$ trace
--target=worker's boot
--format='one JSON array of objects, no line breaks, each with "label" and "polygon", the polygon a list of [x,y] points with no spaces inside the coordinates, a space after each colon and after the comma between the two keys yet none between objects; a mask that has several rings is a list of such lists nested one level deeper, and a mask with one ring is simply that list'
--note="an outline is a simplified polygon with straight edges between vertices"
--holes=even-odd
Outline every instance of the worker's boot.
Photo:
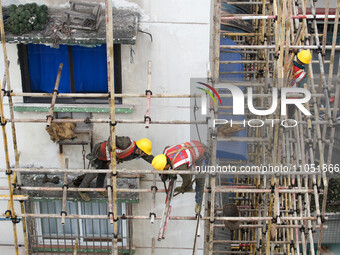
[{"label": "worker's boot", "polygon": [[90,201],[90,197],[87,193],[83,192],[79,192],[79,194],[81,197],[85,202],[89,202]]},{"label": "worker's boot", "polygon": [[103,196],[107,198],[108,196],[108,191],[106,190],[104,191],[100,191],[100,192]]}]

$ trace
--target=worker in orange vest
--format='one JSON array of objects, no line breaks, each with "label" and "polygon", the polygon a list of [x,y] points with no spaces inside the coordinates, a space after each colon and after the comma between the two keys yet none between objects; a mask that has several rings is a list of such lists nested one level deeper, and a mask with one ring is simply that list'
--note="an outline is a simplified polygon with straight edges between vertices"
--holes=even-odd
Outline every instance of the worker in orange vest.
[{"label": "worker in orange vest", "polygon": [[[308,50],[303,50],[298,53],[297,52],[297,57],[296,61],[293,62],[293,78],[289,84],[289,87],[296,87],[303,88],[303,86],[307,81],[307,72],[305,72],[305,65],[309,64],[311,61],[312,56],[310,51]],[[293,118],[293,116],[295,112],[295,105],[288,105],[288,117],[289,119]]]},{"label": "worker in orange vest", "polygon": [[297,61],[294,61],[293,64],[293,79],[291,83],[290,82],[290,87],[298,87],[303,88],[303,84],[306,83],[307,77],[307,72],[305,72],[305,65],[309,64],[311,61],[312,56],[310,51],[308,50],[301,50],[297,55]]},{"label": "worker in orange vest", "polygon": [[[160,171],[172,169],[175,170],[188,170],[197,165],[201,165],[203,161],[207,156],[206,149],[205,145],[197,141],[193,140],[194,141],[187,142],[180,144],[166,147],[162,154],[155,156],[151,164],[155,169]],[[196,195],[195,199],[196,203],[195,212],[199,214],[200,210],[200,206],[202,197],[202,190],[204,183],[204,178],[199,178],[200,176],[196,176],[196,188],[195,186]],[[176,187],[175,192],[184,193],[192,190],[192,176],[188,174],[180,174],[183,181],[181,187]],[[167,175],[162,174],[162,181],[166,181]]]},{"label": "worker in orange vest", "polygon": [[[139,140],[136,142],[128,137],[122,137],[116,136],[116,159],[118,164],[125,161],[129,161],[135,159],[142,158],[147,162],[151,163],[153,159],[152,152],[152,142],[148,139],[144,138]],[[112,150],[111,146],[110,137],[108,141],[102,142],[95,145],[93,151],[85,157],[90,161],[91,166],[97,169],[108,169],[111,162],[111,154]],[[83,178],[79,186],[79,187],[84,188],[89,188],[92,180],[97,177],[96,184],[96,188],[101,188],[104,186],[104,182],[106,174],[104,173],[87,173]],[[89,195],[84,192],[78,192],[84,201],[89,201],[90,199]],[[104,192],[103,195],[107,197],[107,192]]]}]

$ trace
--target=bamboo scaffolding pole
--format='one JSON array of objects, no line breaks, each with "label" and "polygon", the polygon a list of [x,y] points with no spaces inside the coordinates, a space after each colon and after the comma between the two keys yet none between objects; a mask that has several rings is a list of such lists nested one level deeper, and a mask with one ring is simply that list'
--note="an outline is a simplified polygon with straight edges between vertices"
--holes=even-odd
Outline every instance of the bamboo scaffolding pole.
[{"label": "bamboo scaffolding pole", "polygon": [[[248,193],[271,193],[274,191],[271,189],[257,189],[235,188],[228,188],[216,186],[215,191],[217,193],[228,193],[232,192],[233,193],[237,192]],[[40,187],[26,186],[21,188],[22,190],[31,191],[62,191],[65,189],[62,187]],[[312,193],[315,191],[312,189],[303,189],[291,188],[287,187],[285,188],[281,188],[276,191],[279,193],[287,193],[291,194],[296,193]],[[152,194],[154,189],[137,189],[121,188],[117,188],[117,193],[148,193]],[[106,190],[106,188],[75,188],[69,187],[67,191],[73,192],[82,191],[80,192],[87,191],[98,192],[102,192]],[[155,193],[163,193],[166,191],[163,189],[158,189]],[[209,189],[204,189],[203,193],[209,193],[212,191]],[[0,190],[4,188],[0,187]],[[195,192],[193,191],[188,193]]]},{"label": "bamboo scaffolding pole", "polygon": [[263,5],[269,2],[262,1],[254,2],[238,2],[234,1],[236,2],[232,1],[229,2],[227,1],[224,2],[231,5]]},{"label": "bamboo scaffolding pole", "polygon": [[[244,49],[242,50],[249,49],[275,49],[275,45],[266,45],[268,46],[262,45],[241,45],[237,44],[239,45],[221,45],[221,49]],[[304,49],[317,50],[318,48],[318,46],[314,45],[301,45],[295,46],[291,45],[290,44],[289,49]],[[337,45],[333,47],[332,45],[325,45],[325,49],[328,50],[334,48],[336,49],[334,50],[340,50],[340,45]]]},{"label": "bamboo scaffolding pole", "polygon": [[[283,79],[283,60],[284,40],[286,9],[286,0],[282,0],[282,6],[279,6],[280,2],[274,1],[273,6],[274,14],[281,18],[275,21],[275,26],[277,30],[282,32],[280,33],[278,32],[275,39],[275,54],[280,56],[277,58],[275,58],[274,69],[274,86],[276,85],[278,89],[281,89],[283,85],[282,83]],[[275,191],[275,186],[278,186],[278,180],[274,175],[271,179],[271,186],[274,187],[274,193],[270,194],[269,199],[269,215],[275,215],[276,220],[279,214],[278,196]],[[266,254],[268,255],[273,252],[273,246],[270,240],[274,238],[276,239],[276,221],[272,220],[268,222],[268,230],[266,234]],[[277,158],[278,154],[277,147],[278,149],[278,145],[279,129],[277,125],[273,130],[273,156],[272,161],[274,166],[278,163],[280,163]],[[279,115],[278,108],[275,113],[277,119]]]},{"label": "bamboo scaffolding pole", "polygon": [[[297,225],[293,224],[295,225],[277,225],[277,228],[286,228],[297,229],[304,228],[307,226],[303,225]],[[258,224],[256,225],[240,224],[240,228],[262,228],[267,225],[264,224],[262,225]],[[217,228],[225,228],[225,225],[223,224],[215,224],[214,227]],[[320,226],[316,225],[315,228],[320,228]],[[328,228],[328,226],[323,226],[326,228]],[[293,216],[296,217],[298,216]]]},{"label": "bamboo scaffolding pole", "polygon": [[[111,146],[112,150],[111,155],[111,168],[113,172],[112,175],[112,191],[110,186],[108,189],[108,193],[112,192],[112,203],[108,204],[110,208],[113,203],[113,213],[112,217],[113,223],[113,232],[114,236],[113,240],[112,255],[118,255],[118,234],[117,201],[117,185],[116,162],[116,155],[115,132],[116,119],[115,116],[115,99],[114,95],[115,91],[114,84],[114,63],[113,40],[113,31],[112,0],[106,0],[106,40],[107,52],[108,86],[108,90],[110,94],[110,100],[109,98],[110,106],[110,126]],[[109,196],[109,199],[111,197],[111,193]]]},{"label": "bamboo scaffolding pole", "polygon": [[148,64],[148,75],[147,88],[146,92],[147,98],[147,109],[145,117],[144,116],[145,122],[145,128],[149,128],[150,120],[150,112],[151,96],[152,92],[151,91],[151,62],[149,59]]},{"label": "bamboo scaffolding pole", "polygon": [[[314,254],[315,253],[314,248],[314,243],[312,230],[311,223],[310,221],[307,222],[309,238],[310,246],[310,250],[311,254]],[[306,208],[305,206],[306,212],[304,213],[308,216],[310,215],[310,211],[309,196],[307,196],[309,195],[305,196],[305,200]],[[301,142],[303,150],[301,150],[302,154],[302,161],[304,164],[304,161],[306,157],[304,154],[304,143],[303,141]],[[312,157],[311,161],[313,162],[313,153],[312,148],[313,147],[309,146],[309,156]],[[306,176],[304,180],[305,184],[305,188],[306,187],[308,186],[308,179]],[[308,137],[311,138],[310,129],[311,128],[307,128]],[[301,183],[299,175],[298,178],[298,187],[301,187]],[[300,125],[301,134],[300,136],[302,140],[303,135],[302,125],[301,127]],[[301,118],[301,114],[299,113],[298,112],[299,118]],[[312,71],[311,66],[309,66],[310,70],[309,71]],[[314,73],[310,72],[311,77],[312,75]],[[303,9],[304,13],[305,11],[305,6]],[[316,112],[317,117],[318,117],[318,113]],[[307,104],[307,108],[309,105],[310,104]],[[311,81],[312,83],[312,78]]]},{"label": "bamboo scaffolding pole", "polygon": [[[215,217],[216,221],[220,220],[223,221],[227,220],[231,221],[232,220],[246,222],[254,222],[259,221],[272,220],[274,217]],[[88,215],[84,214],[78,215],[80,214],[69,214],[64,218],[69,219],[109,219],[109,215],[93,215],[95,214]],[[18,213],[17,215],[18,217],[35,218],[50,218],[61,219],[62,216],[59,214],[30,214],[28,213],[24,214]],[[122,220],[150,220],[150,216],[146,216],[138,215],[140,216],[130,215],[116,215],[117,219]],[[196,221],[196,216],[170,216],[169,219],[179,221]],[[310,216],[306,216],[302,217],[282,217],[282,220],[286,221],[293,220],[316,220],[316,217]],[[209,221],[211,216],[204,216],[201,220]],[[154,220],[161,220],[161,216],[157,216]],[[0,216],[5,216],[5,214],[0,214]]]},{"label": "bamboo scaffolding pole", "polygon": [[[6,171],[8,183],[9,196],[10,214],[11,218],[15,220],[16,218],[16,214],[14,206],[13,194],[12,179],[12,171],[10,165],[9,153],[8,148],[8,141],[7,136],[5,115],[4,111],[3,96],[1,92],[0,95],[0,122],[2,129],[4,149],[5,155],[6,167]],[[7,59],[7,52],[4,47],[6,47],[5,38],[5,33],[3,19],[2,4],[0,0],[0,29],[2,46],[4,50],[5,60]],[[18,241],[17,233],[17,229],[15,221],[12,221],[13,232],[14,238],[14,242],[15,254],[17,255],[19,254]],[[6,76],[7,83],[9,82],[8,67],[8,62],[6,61],[5,66],[7,75]],[[2,87],[1,81],[0,84],[0,92]],[[8,83],[7,86],[11,86]]]},{"label": "bamboo scaffolding pole", "polygon": [[[220,46],[221,12],[221,0],[214,0],[214,16],[215,14],[214,23],[213,54],[213,87],[215,87],[215,82],[219,82],[220,74]],[[208,200],[210,200],[210,204],[207,209],[209,220],[209,225],[206,221],[207,226],[206,231],[208,231],[208,238],[205,240],[209,242],[205,244],[205,249],[204,254],[212,255],[213,253],[214,226],[215,206],[215,184],[216,180],[215,175],[209,177],[209,181],[211,189],[211,192]],[[210,161],[211,161],[211,165],[216,166],[216,137],[212,136],[215,131],[215,127],[214,130],[209,130],[210,143],[209,145],[211,154]],[[217,115],[216,116],[217,109],[215,104],[210,100],[210,119],[216,119]]]},{"label": "bamboo scaffolding pole", "polygon": [[153,236],[152,241],[151,254],[154,255],[155,255],[155,239]]},{"label": "bamboo scaffolding pole", "polygon": [[224,32],[224,31],[219,34],[222,36],[244,36],[249,37],[247,36],[252,37],[257,36],[260,34],[258,33],[252,33],[242,32],[244,33],[240,32]]},{"label": "bamboo scaffolding pole", "polygon": [[[16,201],[27,201],[29,198],[29,196],[25,195],[13,195],[13,200]],[[0,200],[4,200],[8,201],[10,200],[10,196],[8,195],[0,195]]]},{"label": "bamboo scaffolding pole", "polygon": [[[59,93],[57,98],[83,98],[81,97],[90,98],[109,98],[109,93]],[[20,97],[24,96],[29,97],[52,97],[53,93],[23,92],[10,92],[10,96],[15,97]],[[155,94],[151,96],[154,98],[187,98],[198,97],[201,95],[191,94]],[[147,95],[143,94],[128,94],[114,93],[115,98],[147,98]]]},{"label": "bamboo scaffolding pole", "polygon": [[[1,40],[3,52],[4,60],[5,73],[4,78],[3,89],[5,92],[7,84],[8,92],[12,91],[11,86],[9,70],[9,63],[7,55],[7,50],[5,36],[5,32],[4,27],[2,9],[0,12],[0,22],[1,22],[0,26]],[[11,123],[12,135],[12,139],[15,158],[15,167],[19,167],[19,156],[17,144],[17,139],[16,132],[15,123]],[[24,237],[25,250],[25,254],[27,255],[29,254],[28,243],[28,237],[26,223],[26,219],[22,218],[23,233]],[[11,96],[9,96],[8,99],[10,115],[10,119],[14,119],[13,101]],[[21,179],[19,174],[14,173],[13,178],[13,184],[17,180],[19,185],[21,185]],[[22,213],[25,213],[25,209],[24,204],[21,199],[20,205]],[[11,200],[9,200],[7,208],[7,212],[10,212],[11,206]],[[11,217],[10,213],[8,213],[6,217]],[[0,0],[0,9],[2,5]],[[3,100],[2,103],[3,104]]]},{"label": "bamboo scaffolding pole", "polygon": [[[229,20],[267,20],[271,19],[275,20],[280,19],[280,17],[273,15],[257,15],[259,16],[253,15],[233,14],[232,16],[228,16],[222,17],[221,18],[222,21]],[[320,14],[316,15],[312,13],[313,14],[307,15],[292,15],[291,18],[294,19],[304,19],[308,20],[323,19],[325,18],[325,15]],[[328,18],[331,19],[335,19],[335,15],[328,15]]]},{"label": "bamboo scaffolding pole", "polygon": [[[333,73],[334,63],[335,51],[337,38],[338,32],[339,17],[340,5],[340,1],[338,0],[337,0],[336,9],[336,14],[334,22],[334,26],[332,42],[332,46],[330,56],[330,61],[328,77],[328,86],[330,89],[330,86],[332,82]],[[324,44],[325,40],[325,38],[323,42]]]},{"label": "bamboo scaffolding pole", "polygon": [[[300,150],[298,150],[297,151],[298,159],[302,161],[300,162],[303,164],[305,164],[306,157],[305,154],[305,144],[302,139],[304,134],[302,126],[299,126],[296,134],[298,139],[300,136],[301,141],[300,143],[298,142],[297,144],[299,149],[300,146]],[[307,254],[307,251],[306,238],[304,234],[301,234],[302,244],[303,254]],[[298,202],[300,214],[301,217],[304,213],[304,208],[302,202],[302,196],[298,196]],[[297,183],[299,188],[301,188],[302,187],[301,180],[300,176],[297,176]],[[296,112],[295,115],[298,116],[298,119],[301,119],[301,114],[298,112]],[[301,221],[301,224],[305,223]]]},{"label": "bamboo scaffolding pole", "polygon": [[[315,192],[315,202],[318,218],[317,220],[320,225],[321,222],[321,218],[319,206],[319,197],[317,191],[316,177],[313,175],[312,179]],[[324,161],[323,152],[323,145],[321,139],[321,135],[320,126],[316,124],[316,130],[317,136],[319,140],[318,144],[320,152],[320,163],[322,166]],[[310,245],[310,251],[312,255],[315,254],[314,247],[314,243],[311,223],[309,220],[308,225],[308,230]],[[318,56],[320,64],[320,72],[322,77],[322,81],[324,90],[327,89],[325,81],[325,77],[322,60],[321,52],[319,51]],[[311,158],[311,162],[314,162],[314,152],[312,146],[309,146],[309,157]],[[316,22],[313,22],[314,28],[316,31],[316,37],[315,35],[316,44],[320,47],[319,39],[317,35],[317,27]],[[307,195],[305,199],[307,206],[306,210],[308,215],[310,215],[309,196]],[[309,65],[309,69],[310,81],[313,85],[313,74],[312,67],[313,66]],[[316,101],[313,99],[316,120],[319,116]],[[325,90],[327,110],[330,111],[329,104],[328,92]],[[305,14],[306,11],[306,6],[302,0],[302,9]],[[311,140],[311,130],[309,127],[307,130],[308,136]],[[312,12],[315,14],[314,4],[311,2]],[[314,86],[312,86],[312,92],[316,92]],[[305,178],[305,185],[307,188],[307,178]],[[324,180],[324,184],[327,185],[325,178]],[[309,103],[307,103],[307,108],[309,108]],[[307,45],[309,42],[307,39]]]},{"label": "bamboo scaffolding pole", "polygon": [[108,200],[109,215],[110,217],[110,223],[113,224],[114,222],[113,204],[112,191],[113,193],[113,187],[111,182],[112,178],[112,173],[110,173],[108,174],[107,183]]},{"label": "bamboo scaffolding pole", "polygon": [[80,239],[76,238],[75,243],[73,254],[73,255],[77,255],[78,251],[79,240]]},{"label": "bamboo scaffolding pole", "polygon": [[[215,88],[223,88],[224,84],[227,85],[232,84],[230,85],[245,86],[249,87],[260,86],[264,86],[263,84],[245,83],[241,84],[241,83],[228,82],[226,83],[218,83]],[[196,94],[190,95],[186,95],[182,94],[184,95],[170,95],[165,95],[161,97],[160,97],[156,95],[152,95],[152,98],[189,98],[200,97],[200,96]],[[21,93],[16,93],[12,92],[11,95],[16,96],[24,96],[45,97],[50,97],[50,94],[46,95],[45,94],[47,93],[29,93],[25,92]],[[253,97],[272,97],[272,95],[258,94],[252,94]],[[314,93],[316,94],[311,94],[312,97],[323,97],[326,95],[319,93]],[[70,94],[59,94],[58,97],[76,97],[74,96],[70,96]],[[291,93],[290,95],[294,97],[302,97],[302,95],[298,93]],[[230,94],[220,94],[220,97],[232,97],[232,95]],[[230,64],[236,64],[231,61],[226,61]],[[133,96],[135,97],[146,97],[144,96],[139,96]],[[121,94],[117,94],[118,96],[116,97],[121,97],[118,95],[123,95]],[[244,96],[246,97],[249,95],[245,94]],[[79,97],[85,97],[83,96],[76,96]],[[92,96],[95,97],[99,97],[97,96]],[[83,95],[87,95],[89,94],[85,94]],[[254,63],[253,61],[250,62]],[[129,96],[134,97],[131,95]],[[242,61],[237,61],[240,62]]]},{"label": "bamboo scaffolding pole", "polygon": [[[334,25],[332,43],[333,48],[331,50],[330,57],[330,61],[328,76],[328,88],[330,91],[333,75],[334,62],[334,58],[335,52],[334,47],[336,44],[337,38],[336,34],[337,35],[339,16],[339,5],[340,5],[337,1],[336,17],[334,23]],[[324,38],[323,36],[322,49],[322,55],[324,61],[325,51],[324,45],[325,45],[327,40],[327,36],[325,36]],[[328,21],[328,17],[325,17],[324,28],[324,34],[327,34]],[[327,126],[323,124],[323,129],[322,138],[325,139],[327,131]],[[329,11],[329,0],[327,0],[326,5],[326,12],[325,14],[327,15]],[[319,84],[319,90],[321,90],[322,84],[321,86],[321,81]],[[317,104],[320,104],[319,100]],[[330,111],[332,111],[331,108]]]},{"label": "bamboo scaffolding pole", "polygon": [[[111,122],[107,119],[94,119],[90,120],[82,119],[55,119],[51,122],[58,123],[108,123]],[[179,120],[177,121],[152,121],[151,124],[172,124],[180,124],[184,125],[189,124],[196,124],[200,125],[207,124],[207,122],[205,121],[185,121]],[[24,123],[46,123],[46,119],[6,119],[5,121],[7,122]],[[296,123],[301,124],[317,124],[315,125],[322,124],[329,124],[329,121],[323,120],[320,120],[316,121],[300,121]],[[130,120],[117,120],[117,123],[144,124],[144,121]],[[279,119],[270,119],[263,121],[265,124],[270,123],[274,123],[274,124],[285,120]],[[233,121],[233,124],[241,124],[245,123],[254,122],[254,120],[249,120],[251,121]],[[338,125],[339,125],[340,121],[338,120],[333,124]],[[219,107],[217,108],[226,109],[223,107]]]},{"label": "bamboo scaffolding pole", "polygon": [[48,128],[51,124],[53,117],[54,109],[57,97],[59,85],[60,82],[63,65],[63,63],[60,63],[58,70],[58,72],[56,80],[54,89],[52,95],[51,105],[49,111],[49,113],[47,117],[47,126]]},{"label": "bamboo scaffolding pole", "polygon": [[[17,172],[34,173],[62,173],[66,172],[75,174],[92,173],[112,173],[112,171],[107,169],[52,169],[30,168],[12,168],[12,170]],[[122,174],[126,173],[137,174],[172,174],[203,175],[207,173],[207,171],[196,171],[174,170],[160,172],[156,170],[145,170],[123,169],[117,169],[117,173]],[[215,170],[218,174],[225,175],[256,175],[260,174],[271,175],[277,174],[277,171],[260,171],[262,170],[251,171],[241,170],[244,169],[236,165],[234,169],[230,164],[230,170],[221,171]],[[288,172],[283,172],[280,174],[286,174],[307,175],[315,175],[318,171],[290,171]],[[244,165],[244,167],[259,167],[256,165]],[[0,167],[0,172],[4,172],[7,170]]]},{"label": "bamboo scaffolding pole", "polygon": [[152,224],[154,223],[154,219],[156,215],[155,211],[156,205],[156,193],[158,190],[157,186],[156,185],[156,174],[153,174],[153,182],[152,186],[153,185],[150,189],[152,192],[152,203],[150,213],[150,223]]},{"label": "bamboo scaffolding pole", "polygon": [[264,60],[229,60],[227,61],[220,61],[220,64],[263,64],[267,62]]},{"label": "bamboo scaffolding pole", "polygon": [[[63,190],[62,205],[61,216],[62,214],[61,223],[63,226],[65,223],[65,216],[67,215],[66,208],[67,197],[68,179],[68,174],[66,171],[64,174],[63,186],[62,189]],[[65,160],[65,168],[68,169],[68,167],[69,161],[67,157]]]},{"label": "bamboo scaffolding pole", "polygon": [[[53,118],[52,123],[109,123],[112,122],[108,119],[54,119]],[[152,124],[184,124],[207,124],[207,122],[205,121],[195,121],[176,120],[174,121],[153,121],[149,123]],[[28,123],[26,122],[33,123],[46,123],[46,119],[6,119],[7,122],[22,123]],[[130,120],[126,119],[128,120],[116,120],[117,123],[136,124],[145,124],[144,120]]]},{"label": "bamboo scaffolding pole", "polygon": [[[327,112],[328,117],[332,116],[331,115],[330,109],[329,94],[327,83],[325,75],[323,60],[321,51],[318,51],[318,56],[320,72],[322,84],[322,86],[325,96],[326,96],[325,101]],[[320,40],[318,36],[318,29],[317,24],[315,19],[313,19],[313,22],[315,34],[315,39],[316,47],[317,45],[320,49],[321,45]],[[316,12],[314,2],[312,1],[310,1],[311,10],[312,12],[312,16],[316,16]],[[332,15],[329,15],[328,18],[330,19]],[[335,15],[333,15],[334,17],[335,19]]]},{"label": "bamboo scaffolding pole", "polygon": [[[335,97],[335,101],[334,103],[335,109],[333,112],[332,119],[333,123],[335,121],[337,117],[340,93],[340,64],[338,68],[337,83]],[[327,164],[331,164],[332,160],[334,142],[335,130],[335,125],[331,126],[331,132],[330,136],[332,141],[329,145],[328,153]],[[327,205],[327,201],[328,185],[324,187],[324,195],[322,203],[321,219],[325,217],[325,215]],[[319,254],[321,251],[322,238],[323,234],[324,224],[322,220],[321,222],[319,235],[317,253]],[[338,0],[337,3],[337,20],[336,18],[337,21],[339,17],[338,15],[340,8],[340,1]],[[328,177],[327,182],[327,184],[329,179]]]}]

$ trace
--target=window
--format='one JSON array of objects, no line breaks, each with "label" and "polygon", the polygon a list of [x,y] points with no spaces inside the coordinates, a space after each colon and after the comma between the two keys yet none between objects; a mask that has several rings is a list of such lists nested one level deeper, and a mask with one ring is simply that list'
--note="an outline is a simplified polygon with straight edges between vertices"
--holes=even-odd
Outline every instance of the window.
[{"label": "window", "polygon": [[[107,68],[106,45],[102,45],[93,47],[88,47],[64,45],[60,45],[58,49],[39,44],[18,44],[18,52],[21,70],[23,90],[25,92],[42,92],[51,93],[54,88],[57,76],[59,64],[63,62],[63,68],[59,88],[59,93],[105,93],[108,91],[107,78]],[[121,48],[119,44],[114,44],[114,51],[115,79],[115,92],[120,94],[122,90],[121,67]],[[107,103],[107,98],[58,98],[56,103]],[[50,103],[52,98],[32,97],[24,97],[24,102],[33,102]],[[115,103],[121,103],[120,97]]]},{"label": "window", "polygon": [[[109,249],[112,242],[113,234],[113,225],[111,225],[109,219],[66,219],[64,225],[61,225],[61,219],[49,218],[37,218],[35,221],[35,235],[30,237],[33,250],[38,251],[48,251],[51,247],[55,247],[59,251],[71,249],[78,237],[80,248],[102,250],[103,254]],[[95,202],[87,202],[67,201],[66,210],[68,214],[77,215],[108,215],[108,205],[106,200]],[[44,201],[34,202],[34,207],[37,214],[60,214],[62,206],[62,200],[51,200],[49,201]],[[126,221],[119,220],[118,223],[118,245],[124,248],[127,244],[127,225]],[[118,207],[117,210],[119,215],[126,214],[126,203],[118,203]]]}]

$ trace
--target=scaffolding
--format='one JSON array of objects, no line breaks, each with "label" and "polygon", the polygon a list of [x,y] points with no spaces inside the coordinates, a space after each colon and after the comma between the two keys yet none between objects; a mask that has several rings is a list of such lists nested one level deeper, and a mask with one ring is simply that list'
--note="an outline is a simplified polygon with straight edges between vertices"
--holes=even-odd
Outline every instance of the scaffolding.
[{"label": "scaffolding", "polygon": [[[288,78],[296,49],[310,49],[317,57],[317,62],[320,68],[319,84],[315,83],[312,63],[308,67],[308,83],[304,85],[311,93],[312,99],[306,103],[306,108],[313,112],[313,116],[304,116],[297,110],[294,114],[297,126],[286,129],[277,124],[283,119],[278,109],[268,117],[274,125],[268,125],[262,128],[247,127],[247,137],[218,137],[214,127],[209,128],[210,165],[215,166],[220,163],[234,165],[237,172],[225,172],[217,174],[210,174],[203,190],[205,209],[202,216],[170,216],[168,220],[181,221],[192,221],[196,228],[192,254],[197,254],[197,240],[200,235],[199,226],[204,223],[204,254],[315,254],[321,250],[322,234],[327,224],[326,212],[329,174],[322,170],[330,170],[336,126],[340,124],[337,119],[340,91],[340,65],[336,82],[333,81],[333,75],[335,51],[340,49],[337,39],[340,4],[338,0],[335,15],[329,15],[329,0],[327,1],[324,15],[317,15],[314,1],[308,2],[312,14],[307,14],[306,1],[291,0],[248,2],[233,2],[234,5],[249,5],[253,13],[248,15],[228,14],[221,10],[222,0],[214,0],[213,48],[212,59],[212,77],[208,74],[208,79],[216,89],[223,89],[225,85],[232,84],[252,88],[258,108],[267,109],[271,104],[271,95],[267,95],[274,88],[281,89],[288,86]],[[153,170],[132,169],[116,170],[116,155],[113,149],[111,169],[69,169],[67,160],[63,169],[36,169],[19,168],[19,157],[15,124],[20,122],[49,124],[58,122],[91,123],[109,123],[111,137],[115,137],[115,127],[117,123],[128,123],[145,124],[146,128],[154,124],[185,124],[208,125],[208,121],[185,121],[181,120],[151,121],[150,114],[151,98],[191,98],[197,96],[188,94],[165,94],[151,95],[151,60],[147,67],[148,78],[146,94],[116,94],[114,90],[113,32],[112,1],[106,0],[106,28],[108,83],[108,93],[98,94],[69,94],[57,93],[63,64],[60,65],[54,91],[50,93],[37,93],[13,92],[11,87],[2,11],[0,7],[0,28],[5,68],[5,79],[0,88],[0,112],[6,163],[6,168],[0,170],[6,173],[8,180],[8,187],[0,187],[9,191],[9,195],[0,198],[8,201],[8,210],[0,215],[12,219],[15,250],[19,255],[17,231],[18,218],[22,219],[26,255],[31,253],[26,224],[27,219],[41,218],[48,219],[60,219],[63,226],[67,219],[96,219],[110,222],[113,226],[113,239],[105,245],[99,245],[103,254],[119,254],[118,237],[118,221],[144,220],[158,221],[162,218],[155,215],[156,195],[167,191],[156,187],[156,174],[167,174]],[[109,119],[53,119],[54,106],[57,97],[99,97],[108,98],[110,105]],[[66,206],[69,192],[85,191],[90,192],[102,192],[108,190],[108,215],[76,214]],[[39,97],[51,97],[51,106],[47,119],[15,119],[12,97],[34,96]],[[30,198],[22,195],[22,191],[62,191],[61,210],[47,213],[26,213],[25,202]],[[116,119],[115,112],[115,97],[130,98],[147,98],[145,121]],[[152,197],[151,209],[143,215],[133,215],[130,207],[125,214],[118,214],[117,193],[149,193]],[[64,173],[64,187],[36,187],[22,186],[21,174],[26,172],[45,173]],[[231,142],[229,141],[248,142],[248,160],[241,162],[222,160],[216,157],[218,141]],[[108,173],[107,188],[75,188],[67,186],[69,173],[77,174],[88,173]],[[117,188],[117,177],[125,174],[147,174],[153,176],[151,189]],[[243,64],[245,81],[241,83],[220,80],[220,65]],[[296,170],[286,173],[268,173],[264,174],[260,171],[243,174],[240,165],[247,166],[270,165],[275,166],[296,166]],[[221,30],[221,25],[229,20],[251,20],[255,33],[230,32]],[[221,212],[223,194],[227,194],[240,211],[240,217],[224,217]],[[224,227],[223,221],[237,220],[241,222],[240,229],[230,233],[230,239],[220,239],[219,231]],[[15,160],[15,166],[11,168],[8,146],[8,137],[6,129],[8,123],[11,123]],[[76,237],[65,249],[65,253],[85,254]],[[244,57],[239,61],[220,61],[221,52],[236,52]],[[232,108],[213,104],[210,110],[210,119],[217,119],[219,114],[226,114],[220,110]],[[330,19],[334,20],[334,27],[332,45],[326,45],[327,26]],[[221,37],[233,38],[239,45],[221,45],[220,41]],[[204,175],[204,173],[172,170],[172,174]],[[4,97],[8,98],[10,117],[5,117]],[[157,254],[155,238],[151,237],[151,254]],[[319,35],[317,20],[324,20],[324,31]],[[132,255],[133,237],[129,236],[128,253]],[[14,201],[19,201],[21,213],[15,211]],[[325,59],[325,50],[331,50],[331,57],[329,61]],[[321,171],[308,171],[311,165],[320,167]],[[258,116],[246,111],[246,116],[261,120]],[[329,63],[329,72],[327,78],[324,66],[325,62]],[[329,97],[335,97],[334,106],[330,105]],[[116,148],[115,139],[111,139],[112,148]],[[320,115],[321,111],[326,114],[323,120]],[[315,230],[319,233],[317,241],[315,238]],[[94,245],[90,248],[94,251],[99,247]],[[311,20],[311,26],[307,25],[307,20]],[[232,97],[230,93],[221,97]],[[230,178],[234,181],[225,184]],[[330,136],[326,137],[329,129]],[[53,253],[52,246],[49,253]]]}]

